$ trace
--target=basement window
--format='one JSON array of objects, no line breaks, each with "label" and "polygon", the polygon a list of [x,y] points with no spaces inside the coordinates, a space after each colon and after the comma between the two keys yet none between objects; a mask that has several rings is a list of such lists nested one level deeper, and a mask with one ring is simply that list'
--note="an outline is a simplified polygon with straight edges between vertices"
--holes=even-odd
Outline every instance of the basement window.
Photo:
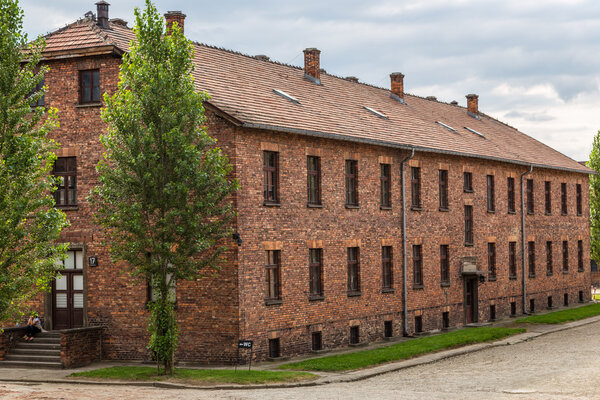
[{"label": "basement window", "polygon": [[275,89],[273,89],[273,93],[274,92],[280,96],[294,103],[295,104],[300,105],[300,101],[298,99],[291,95],[281,90]]},{"label": "basement window", "polygon": [[468,130],[468,131],[477,135],[484,138],[486,137],[481,133],[473,129],[468,127],[464,127],[464,129]]},{"label": "basement window", "polygon": [[388,117],[384,114],[370,107],[364,106],[363,106],[364,108],[377,116],[383,119],[388,119]]},{"label": "basement window", "polygon": [[457,133],[456,129],[442,122],[438,121],[436,121],[436,123],[445,128],[454,133]]}]

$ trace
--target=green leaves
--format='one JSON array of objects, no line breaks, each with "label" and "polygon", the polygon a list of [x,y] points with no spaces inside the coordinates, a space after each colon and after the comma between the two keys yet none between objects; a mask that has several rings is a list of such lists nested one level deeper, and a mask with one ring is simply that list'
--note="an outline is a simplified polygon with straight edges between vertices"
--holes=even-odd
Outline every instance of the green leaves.
[{"label": "green leaves", "polygon": [[[104,159],[98,164],[99,182],[90,199],[98,209],[96,217],[108,232],[112,259],[125,261],[130,265],[132,273],[152,282],[158,297],[156,304],[168,304],[168,294],[176,281],[194,279],[212,273],[218,268],[219,258],[224,248],[219,241],[230,234],[229,224],[234,216],[230,196],[238,187],[229,177],[232,169],[227,158],[206,131],[203,103],[209,98],[206,93],[196,92],[192,77],[193,46],[176,26],[169,35],[165,35],[163,19],[148,0],[144,11],[136,10],[135,32],[138,39],[123,58],[117,94],[111,97],[105,94],[106,107],[102,116],[108,124],[108,132],[100,138],[106,150]],[[174,319],[168,330],[160,319],[171,314],[153,310],[151,349],[169,371],[176,343],[168,338],[176,338]]]},{"label": "green leaves", "polygon": [[[591,258],[600,264],[600,175],[590,175],[590,217],[591,239]],[[593,144],[588,161],[587,166],[593,169],[597,172],[600,172],[600,130],[595,136],[593,140]]]},{"label": "green leaves", "polygon": [[41,290],[49,290],[49,286],[56,273],[55,266],[56,260],[63,257],[65,246],[55,244],[63,227],[67,226],[65,214],[53,208],[54,201],[51,195],[54,185],[54,179],[49,175],[56,157],[53,152],[57,147],[56,143],[47,137],[48,133],[58,125],[57,111],[53,109],[46,111],[44,107],[31,108],[31,104],[36,102],[44,96],[45,90],[36,91],[36,85],[42,82],[48,67],[38,65],[44,45],[43,39],[39,38],[28,46],[28,62],[21,64],[23,55],[22,50],[27,48],[27,37],[22,32],[22,12],[15,0],[1,0],[0,5],[0,93],[0,321],[15,321],[19,316],[25,303]]}]

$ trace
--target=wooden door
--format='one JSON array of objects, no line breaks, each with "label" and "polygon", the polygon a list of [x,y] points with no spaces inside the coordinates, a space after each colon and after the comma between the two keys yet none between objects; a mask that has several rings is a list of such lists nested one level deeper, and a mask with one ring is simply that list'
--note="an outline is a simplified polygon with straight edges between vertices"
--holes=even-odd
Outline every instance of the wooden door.
[{"label": "wooden door", "polygon": [[82,251],[67,251],[67,257],[64,262],[64,267],[53,283],[52,290],[53,329],[57,330],[64,329],[83,327],[84,286],[83,279],[83,255]]},{"label": "wooden door", "polygon": [[476,285],[477,279],[469,278],[465,280],[465,323],[469,324],[470,323],[476,322],[475,312],[476,310]]}]

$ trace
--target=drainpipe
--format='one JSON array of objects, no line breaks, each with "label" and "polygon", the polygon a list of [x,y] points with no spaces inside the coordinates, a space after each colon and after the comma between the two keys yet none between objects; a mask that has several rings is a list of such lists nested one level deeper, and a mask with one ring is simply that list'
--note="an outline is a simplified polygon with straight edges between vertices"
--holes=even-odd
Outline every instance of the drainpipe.
[{"label": "drainpipe", "polygon": [[401,161],[401,180],[402,202],[402,247],[403,261],[402,265],[403,281],[403,290],[402,294],[403,300],[403,336],[408,336],[407,311],[407,262],[406,239],[406,222],[405,179],[405,163],[414,157],[415,151],[412,147],[411,155]]},{"label": "drainpipe", "polygon": [[524,187],[524,180],[525,176],[531,173],[533,169],[533,165],[530,165],[530,169],[526,172],[521,175],[521,225],[522,247],[522,292],[523,302],[523,313],[528,315],[526,301],[527,297],[526,290],[527,286],[526,285],[526,254],[525,247],[526,243],[525,220],[525,210]]}]

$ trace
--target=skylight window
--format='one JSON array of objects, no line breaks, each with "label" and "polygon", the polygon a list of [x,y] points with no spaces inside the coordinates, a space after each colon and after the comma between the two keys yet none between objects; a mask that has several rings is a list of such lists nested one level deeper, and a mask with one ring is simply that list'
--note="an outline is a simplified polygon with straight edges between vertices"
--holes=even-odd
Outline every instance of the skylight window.
[{"label": "skylight window", "polygon": [[454,133],[458,132],[452,127],[442,122],[438,121],[436,121],[436,123],[445,128],[449,130]]},{"label": "skylight window", "polygon": [[372,108],[365,106],[363,106],[364,108],[377,116],[383,119],[388,119],[388,117],[384,114]]},{"label": "skylight window", "polygon": [[291,95],[281,90],[275,89],[273,89],[274,92],[280,96],[298,105],[300,104],[300,101],[298,99]]},{"label": "skylight window", "polygon": [[481,137],[486,137],[483,134],[475,130],[468,127],[463,127],[467,130]]}]

